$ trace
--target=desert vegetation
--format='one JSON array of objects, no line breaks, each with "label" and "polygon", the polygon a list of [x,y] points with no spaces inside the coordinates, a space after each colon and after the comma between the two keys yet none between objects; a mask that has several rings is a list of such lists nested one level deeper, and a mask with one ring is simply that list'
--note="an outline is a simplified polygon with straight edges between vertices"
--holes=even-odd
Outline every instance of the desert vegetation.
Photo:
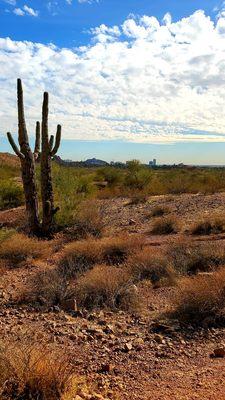
[{"label": "desert vegetation", "polygon": [[[4,400],[37,400],[130,399],[130,388],[140,381],[140,371],[149,373],[153,382],[158,379],[152,360],[156,359],[166,377],[167,367],[161,360],[182,356],[185,346],[187,355],[192,345],[196,354],[204,337],[212,333],[211,342],[204,342],[207,349],[217,344],[217,338],[223,337],[225,304],[225,205],[225,174],[223,168],[150,168],[133,159],[122,168],[111,166],[89,168],[60,165],[54,157],[60,147],[61,125],[57,127],[56,138],[48,136],[48,93],[43,94],[42,123],[36,122],[36,140],[33,152],[30,146],[25,123],[22,84],[19,79],[17,88],[19,124],[18,148],[9,132],[8,137],[16,156],[0,154],[0,312],[2,321],[0,329],[5,339],[0,346],[0,397]],[[35,343],[26,343],[32,329],[37,338]],[[125,389],[127,379],[129,390]],[[80,378],[85,373],[87,379]]]}]

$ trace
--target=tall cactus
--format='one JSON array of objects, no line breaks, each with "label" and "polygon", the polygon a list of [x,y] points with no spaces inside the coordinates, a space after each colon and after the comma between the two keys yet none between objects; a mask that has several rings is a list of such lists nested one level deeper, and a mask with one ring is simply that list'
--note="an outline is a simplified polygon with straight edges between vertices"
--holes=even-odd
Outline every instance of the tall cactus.
[{"label": "tall cactus", "polygon": [[41,184],[42,206],[43,217],[42,222],[42,229],[44,234],[47,234],[52,231],[53,227],[54,220],[54,216],[58,210],[58,208],[54,208],[54,201],[52,181],[51,161],[53,156],[56,154],[59,148],[61,139],[61,126],[58,124],[55,141],[54,145],[54,137],[52,134],[49,140],[48,127],[48,109],[49,97],[47,92],[44,93],[42,112],[42,120],[41,137],[42,141],[41,150]]},{"label": "tall cactus", "polygon": [[22,178],[25,197],[27,216],[28,214],[28,223],[30,232],[36,235],[40,235],[40,224],[38,212],[38,199],[36,182],[35,175],[35,159],[40,150],[40,130],[36,129],[36,139],[34,155],[32,152],[29,143],[24,113],[23,92],[21,79],[17,79],[17,92],[18,114],[18,139],[20,150],[17,146],[10,132],[7,133],[8,139],[14,151],[19,158],[21,163]]},{"label": "tall cactus", "polygon": [[[18,147],[15,143],[11,133],[7,133],[8,139],[16,155],[20,158],[24,191],[25,195],[26,207],[30,232],[36,235],[50,236],[52,234],[54,218],[55,213],[58,211],[58,208],[54,208],[54,201],[52,181],[51,161],[52,157],[56,154],[60,145],[61,137],[61,126],[57,125],[57,131],[54,145],[54,135],[52,135],[49,140],[48,131],[48,93],[44,93],[44,97],[42,111],[42,124],[40,127],[40,122],[36,122],[36,136],[34,152],[32,152],[29,143],[24,114],[23,93],[21,80],[17,79],[17,84],[18,110],[18,138],[20,149]],[[40,224],[38,209],[38,198],[35,174],[35,162],[41,158],[41,186],[42,208],[43,212],[42,225]]]}]

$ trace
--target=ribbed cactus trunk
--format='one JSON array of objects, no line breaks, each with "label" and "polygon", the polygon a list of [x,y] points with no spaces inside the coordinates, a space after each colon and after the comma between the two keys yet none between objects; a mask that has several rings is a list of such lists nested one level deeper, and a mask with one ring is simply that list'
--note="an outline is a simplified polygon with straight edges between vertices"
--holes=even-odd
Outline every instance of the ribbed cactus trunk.
[{"label": "ribbed cactus trunk", "polygon": [[[54,225],[54,216],[58,210],[58,208],[54,209],[54,203],[52,179],[51,166],[51,159],[57,152],[60,145],[61,137],[61,125],[57,126],[56,140],[54,145],[54,136],[48,137],[48,93],[44,93],[44,98],[42,112],[42,127],[38,121],[36,124],[36,137],[34,153],[31,150],[29,142],[24,114],[23,93],[21,80],[18,78],[17,83],[18,111],[18,138],[20,149],[19,149],[14,140],[10,132],[7,133],[8,139],[16,155],[20,158],[23,183],[29,227],[32,234],[46,236],[51,236]],[[40,225],[38,210],[38,198],[35,174],[35,161],[39,160],[41,158],[41,184],[42,206],[43,213],[42,226]],[[40,156],[40,139],[42,139],[42,148],[41,157]]]},{"label": "ribbed cactus trunk", "polygon": [[42,111],[42,123],[41,136],[42,140],[41,159],[41,184],[42,206],[42,230],[44,235],[48,236],[52,233],[54,226],[54,216],[58,210],[58,208],[54,209],[54,200],[52,180],[52,173],[51,162],[53,155],[55,155],[59,147],[61,138],[61,127],[59,124],[57,128],[56,141],[53,149],[54,139],[54,135],[49,138],[48,129],[48,93],[45,92],[44,95]]},{"label": "ribbed cactus trunk", "polygon": [[[18,114],[18,139],[20,147],[20,151],[12,138],[11,133],[7,133],[9,141],[18,157],[20,158],[23,184],[25,199],[28,222],[30,232],[36,235],[40,234],[40,226],[38,212],[38,198],[35,175],[35,163],[34,156],[30,148],[25,119],[24,112],[23,94],[22,83],[18,78],[17,83]],[[38,153],[38,144],[40,141],[40,136],[36,138],[36,150]]]}]

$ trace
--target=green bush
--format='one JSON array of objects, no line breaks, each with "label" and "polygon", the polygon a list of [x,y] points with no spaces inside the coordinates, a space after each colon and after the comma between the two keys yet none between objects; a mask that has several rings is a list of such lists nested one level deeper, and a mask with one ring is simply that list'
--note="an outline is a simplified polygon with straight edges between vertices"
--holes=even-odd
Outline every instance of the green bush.
[{"label": "green bush", "polygon": [[146,167],[140,164],[141,163],[137,160],[132,160],[134,161],[129,161],[127,164],[127,174],[125,178],[125,185],[130,188],[134,189],[141,190],[147,189],[151,181],[152,177],[152,172]]},{"label": "green bush", "polygon": [[93,182],[93,175],[88,170],[86,171],[82,169],[74,168],[63,167],[53,163],[53,182],[55,202],[60,209],[56,216],[57,223],[63,226],[72,224],[74,221],[74,216],[77,209],[81,202],[86,199],[92,196],[95,192],[95,188]]},{"label": "green bush", "polygon": [[121,183],[123,179],[123,176],[122,171],[114,167],[103,167],[105,168],[101,168],[97,171],[96,178],[107,182],[109,187],[112,187],[117,185]]},{"label": "green bush", "polygon": [[6,209],[10,208],[17,207],[23,204],[24,201],[23,188],[19,185],[12,181],[1,181],[0,184],[0,209]]}]

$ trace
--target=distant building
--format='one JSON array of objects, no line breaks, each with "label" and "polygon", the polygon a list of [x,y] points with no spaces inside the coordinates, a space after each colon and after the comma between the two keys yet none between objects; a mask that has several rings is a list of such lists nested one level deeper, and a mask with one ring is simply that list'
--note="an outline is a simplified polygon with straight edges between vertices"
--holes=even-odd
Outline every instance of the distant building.
[{"label": "distant building", "polygon": [[110,165],[118,168],[125,168],[126,166],[126,164],[122,162],[118,162],[120,161],[116,162],[112,161],[111,160]]},{"label": "distant building", "polygon": [[155,167],[157,164],[156,159],[151,160],[153,161],[149,161],[149,166],[151,167]]}]

